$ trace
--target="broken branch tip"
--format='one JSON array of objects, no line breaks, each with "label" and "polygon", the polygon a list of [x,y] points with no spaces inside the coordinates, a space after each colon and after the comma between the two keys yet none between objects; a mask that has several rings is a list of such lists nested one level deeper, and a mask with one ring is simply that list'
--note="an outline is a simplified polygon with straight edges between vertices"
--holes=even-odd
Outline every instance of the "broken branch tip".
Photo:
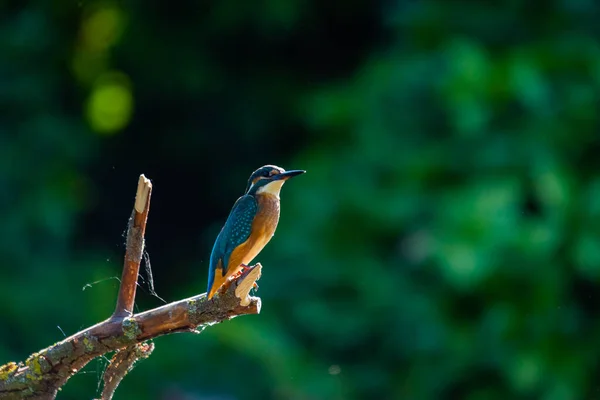
[{"label": "broken branch tip", "polygon": [[144,174],[141,174],[138,181],[138,186],[136,196],[135,204],[135,208],[136,212],[140,214],[144,212],[147,206],[148,198],[152,189],[152,184],[150,180],[146,178]]}]

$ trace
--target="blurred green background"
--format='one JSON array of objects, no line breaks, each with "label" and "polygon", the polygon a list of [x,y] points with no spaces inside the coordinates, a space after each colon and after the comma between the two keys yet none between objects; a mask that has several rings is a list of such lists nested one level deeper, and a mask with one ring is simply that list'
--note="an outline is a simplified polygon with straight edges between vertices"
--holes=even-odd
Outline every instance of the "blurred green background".
[{"label": "blurred green background", "polygon": [[[2,0],[0,8],[0,363],[25,359],[28,354],[109,316],[114,308],[124,249],[124,234],[140,172],[155,183],[146,239],[157,293],[169,302],[205,291],[210,246],[253,169],[268,163],[309,172],[282,189],[282,216],[276,236],[257,259],[265,266],[258,293],[263,301],[263,312],[207,328],[201,335],[181,334],[157,339],[155,354],[138,365],[119,387],[115,399],[207,400],[280,399],[600,399],[600,133],[600,3],[582,0],[527,1],[343,0],[183,1],[127,0],[110,2]],[[105,360],[97,360],[68,382],[58,399],[88,399],[96,396]],[[162,304],[142,281],[137,301],[139,311]]]}]

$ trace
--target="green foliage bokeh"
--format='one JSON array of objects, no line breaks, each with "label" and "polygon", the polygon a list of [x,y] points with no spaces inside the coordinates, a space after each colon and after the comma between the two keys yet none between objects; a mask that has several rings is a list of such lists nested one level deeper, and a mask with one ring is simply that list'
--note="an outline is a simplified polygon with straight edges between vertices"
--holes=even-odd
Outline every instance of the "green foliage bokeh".
[{"label": "green foliage bokeh", "polygon": [[[600,24],[600,4],[582,1],[525,2],[407,1],[194,1],[38,2],[4,1],[0,9],[0,363],[16,361],[110,315],[114,305],[123,251],[123,232],[131,207],[137,176],[144,172],[155,184],[146,239],[157,293],[169,302],[204,291],[211,244],[252,170],[266,163],[309,172],[286,185],[282,193],[282,216],[276,236],[258,258],[265,267],[258,294],[264,300],[262,313],[210,327],[199,335],[176,335],[157,339],[155,353],[137,366],[118,388],[116,399],[531,399],[591,399],[598,395],[600,254]],[[72,379],[58,396],[63,399],[93,398],[106,360],[97,360]],[[160,305],[143,281],[139,293],[139,310]]]}]

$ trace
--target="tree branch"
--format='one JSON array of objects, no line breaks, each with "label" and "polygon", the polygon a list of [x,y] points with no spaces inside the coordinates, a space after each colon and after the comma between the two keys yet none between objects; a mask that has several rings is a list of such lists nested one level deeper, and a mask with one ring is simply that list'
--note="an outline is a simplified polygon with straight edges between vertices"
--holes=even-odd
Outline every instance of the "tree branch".
[{"label": "tree branch", "polygon": [[121,349],[164,335],[179,332],[198,332],[198,328],[207,326],[247,314],[259,314],[261,305],[260,298],[248,296],[248,292],[239,294],[242,298],[236,296],[236,292],[240,286],[250,286],[246,281],[254,282],[260,275],[261,265],[257,264],[223,286],[215,297],[209,301],[204,294],[168,304],[130,317],[119,319],[112,318],[82,331],[32,355],[23,364],[10,363],[0,367],[0,399],[53,399],[58,389],[72,376],[84,367],[89,361],[103,354]]},{"label": "tree branch", "polygon": [[132,315],[135,298],[138,277],[140,265],[143,254],[145,241],[144,237],[146,228],[146,224],[149,210],[152,187],[151,182],[142,174],[139,178],[134,208],[128,223],[126,246],[126,250],[123,270],[116,307],[113,317],[124,317]]},{"label": "tree branch", "polygon": [[[41,400],[54,399],[58,391],[68,380],[94,358],[107,353],[117,351],[106,372],[103,399],[109,400],[119,383],[138,359],[149,357],[153,346],[143,342],[164,335],[179,332],[198,332],[204,327],[242,315],[259,313],[261,306],[260,298],[248,296],[250,291],[260,277],[262,266],[258,264],[248,268],[240,275],[230,278],[219,290],[216,296],[210,300],[203,294],[178,301],[135,315],[131,315],[143,245],[145,225],[149,208],[151,184],[142,174],[139,181],[135,208],[131,218],[127,238],[127,247],[122,281],[116,310],[112,317],[105,321],[77,333],[28,357],[26,361],[18,363],[10,362],[0,367],[0,400],[30,399]],[[144,203],[142,208],[137,206]]]},{"label": "tree branch", "polygon": [[140,343],[120,350],[115,353],[110,361],[110,363],[103,375],[104,385],[103,391],[101,396],[101,400],[111,400],[115,391],[122,380],[126,375],[134,366],[136,362],[142,359],[148,358],[154,349],[154,343]]}]

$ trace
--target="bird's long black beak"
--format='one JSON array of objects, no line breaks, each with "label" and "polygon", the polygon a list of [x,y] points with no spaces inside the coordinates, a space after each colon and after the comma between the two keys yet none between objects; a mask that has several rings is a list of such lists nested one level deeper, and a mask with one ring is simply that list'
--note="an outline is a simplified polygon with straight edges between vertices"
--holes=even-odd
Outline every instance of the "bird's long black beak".
[{"label": "bird's long black beak", "polygon": [[307,171],[304,170],[290,170],[273,176],[274,181],[275,180],[286,180],[293,177],[303,174]]}]

